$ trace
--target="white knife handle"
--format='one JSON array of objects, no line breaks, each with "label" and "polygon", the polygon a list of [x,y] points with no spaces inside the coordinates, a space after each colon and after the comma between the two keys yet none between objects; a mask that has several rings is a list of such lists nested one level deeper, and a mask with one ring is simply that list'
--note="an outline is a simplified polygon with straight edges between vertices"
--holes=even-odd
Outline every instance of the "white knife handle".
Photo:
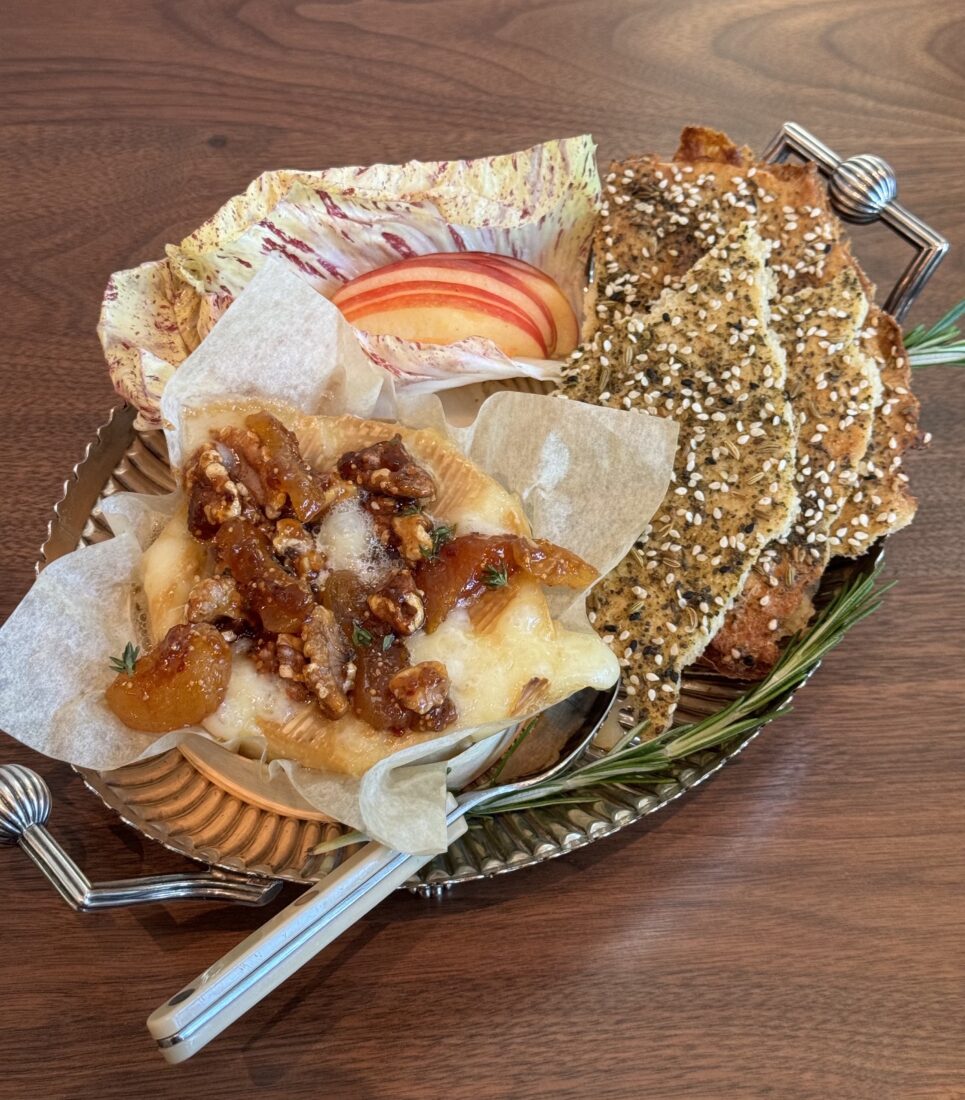
[{"label": "white knife handle", "polygon": [[[308,890],[148,1017],[147,1025],[167,1063],[184,1062],[334,940],[429,861],[432,856],[409,856],[371,842],[320,882]],[[466,830],[465,818],[461,816],[449,826],[448,838],[450,843]]]}]

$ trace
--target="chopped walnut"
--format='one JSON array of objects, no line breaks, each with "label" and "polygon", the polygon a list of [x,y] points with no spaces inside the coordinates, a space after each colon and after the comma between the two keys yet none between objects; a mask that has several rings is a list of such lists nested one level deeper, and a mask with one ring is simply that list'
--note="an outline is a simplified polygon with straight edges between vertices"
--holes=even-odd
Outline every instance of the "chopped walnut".
[{"label": "chopped walnut", "polygon": [[295,681],[300,681],[304,679],[305,660],[303,654],[303,643],[300,637],[292,634],[282,633],[277,636],[275,643],[275,653],[278,675],[283,679]]},{"label": "chopped walnut", "polygon": [[252,430],[233,427],[228,427],[218,432],[218,439],[232,449],[239,458],[239,479],[242,475],[242,463],[247,481],[251,482],[251,490],[269,518],[274,519],[280,515],[287,501],[287,494],[279,486],[272,487],[269,472],[271,459],[267,449],[257,435]]},{"label": "chopped walnut", "polygon": [[228,573],[200,580],[192,589],[186,602],[186,618],[189,623],[212,623],[226,619],[235,622],[242,622],[246,620],[243,600],[233,577]]},{"label": "chopped walnut", "polygon": [[339,460],[338,469],[341,476],[370,491],[404,499],[430,499],[436,495],[436,485],[431,475],[416,463],[401,442],[401,437],[397,435],[390,440],[382,441],[361,450],[347,453]]},{"label": "chopped walnut", "polygon": [[397,539],[400,553],[407,562],[414,563],[421,561],[432,553],[433,545],[431,531],[432,525],[430,520],[424,513],[416,513],[394,516],[391,521],[392,530]]},{"label": "chopped walnut", "polygon": [[335,471],[316,475],[316,482],[322,495],[323,505],[321,514],[345,500],[358,496],[358,487],[350,481],[342,479]]},{"label": "chopped walnut", "polygon": [[410,635],[421,628],[425,621],[425,610],[423,600],[412,575],[408,570],[394,572],[386,584],[375,594],[368,597],[367,602],[369,609],[375,617],[391,626],[394,632],[399,635]]},{"label": "chopped walnut", "polygon": [[323,712],[330,718],[340,718],[348,711],[350,704],[347,694],[350,684],[348,664],[350,654],[346,639],[332,612],[322,606],[316,606],[305,624],[302,633],[302,652],[308,662],[304,670],[304,681],[314,694]]},{"label": "chopped walnut", "polygon": [[315,579],[325,567],[325,556],[317,547],[311,534],[295,519],[286,518],[278,521],[272,543],[275,552],[298,576],[309,579]]},{"label": "chopped walnut", "polygon": [[426,715],[446,702],[450,687],[450,682],[445,666],[437,661],[427,661],[401,670],[392,677],[388,685],[395,698],[407,709],[419,715]]},{"label": "chopped walnut", "polygon": [[213,537],[219,526],[228,520],[242,516],[242,502],[238,484],[232,480],[219,449],[214,444],[201,447],[186,471],[185,482],[189,497],[188,528],[196,538],[206,541]]}]

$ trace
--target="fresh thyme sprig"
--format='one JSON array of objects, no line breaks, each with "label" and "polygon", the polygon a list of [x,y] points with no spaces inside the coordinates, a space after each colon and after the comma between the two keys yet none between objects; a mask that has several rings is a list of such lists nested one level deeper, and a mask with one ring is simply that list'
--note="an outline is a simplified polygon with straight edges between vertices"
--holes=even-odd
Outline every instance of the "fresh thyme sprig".
[{"label": "fresh thyme sprig", "polygon": [[486,586],[493,589],[507,586],[508,582],[508,568],[504,565],[498,567],[491,565],[486,565],[483,571],[483,580]]},{"label": "fresh thyme sprig", "polygon": [[139,656],[139,647],[128,641],[121,657],[110,657],[110,666],[113,671],[120,674],[133,675]]},{"label": "fresh thyme sprig", "polygon": [[438,557],[440,550],[454,538],[456,533],[456,525],[439,524],[433,527],[430,533],[431,548],[423,548],[421,552],[423,557],[429,560],[433,560]]},{"label": "fresh thyme sprig", "polygon": [[767,677],[719,711],[698,722],[672,728],[653,737],[641,740],[643,725],[628,732],[611,751],[545,783],[479,807],[474,813],[481,816],[534,807],[584,803],[602,797],[606,783],[655,784],[673,778],[673,765],[692,754],[727,744],[788,712],[787,696],[811,675],[825,654],[835,647],[852,627],[876,610],[887,587],[877,585],[877,570],[869,576],[845,586],[816,618],[809,628],[790,642],[778,664]]},{"label": "fresh thyme sprig", "polygon": [[958,320],[965,314],[965,300],[963,300],[934,325],[927,329],[921,323],[916,328],[905,334],[904,341],[908,354],[910,366],[914,369],[938,365],[965,366],[965,340],[957,324]]}]

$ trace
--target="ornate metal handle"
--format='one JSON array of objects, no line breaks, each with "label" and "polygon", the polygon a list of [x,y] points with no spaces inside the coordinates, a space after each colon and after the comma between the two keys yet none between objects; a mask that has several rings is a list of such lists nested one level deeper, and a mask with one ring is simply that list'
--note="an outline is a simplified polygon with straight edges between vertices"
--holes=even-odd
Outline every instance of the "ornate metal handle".
[{"label": "ornate metal handle", "polygon": [[860,155],[844,160],[807,130],[793,122],[785,122],[781,130],[764,150],[763,160],[783,163],[792,153],[813,161],[828,180],[832,206],[843,219],[856,224],[866,224],[880,220],[916,248],[916,255],[899,278],[885,302],[884,309],[900,322],[943,258],[949,247],[948,241],[897,201],[897,181],[893,168],[878,156]]},{"label": "ornate metal handle", "polygon": [[73,909],[83,911],[174,900],[210,900],[262,906],[281,890],[281,880],[260,879],[244,874],[214,870],[203,874],[154,876],[92,884],[45,827],[52,803],[49,789],[38,774],[20,764],[0,765],[0,844],[19,844]]}]

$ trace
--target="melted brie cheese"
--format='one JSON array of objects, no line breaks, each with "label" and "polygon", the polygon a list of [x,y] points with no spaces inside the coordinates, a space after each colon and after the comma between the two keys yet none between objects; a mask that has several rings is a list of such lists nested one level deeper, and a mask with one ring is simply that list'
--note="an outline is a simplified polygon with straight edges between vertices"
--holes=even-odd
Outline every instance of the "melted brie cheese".
[{"label": "melted brie cheese", "polygon": [[349,499],[335,506],[324,518],[316,536],[316,545],[325,556],[327,569],[331,572],[347,570],[360,577],[364,583],[376,585],[391,568],[388,557],[380,544],[373,519],[368,511],[355,499]]},{"label": "melted brie cheese", "polygon": [[207,548],[193,537],[187,529],[187,506],[185,502],[174,514],[142,558],[141,581],[147,607],[149,632],[154,643],[160,641],[171,627],[185,621],[184,613],[187,599],[196,582],[209,573]]},{"label": "melted brie cheese", "polygon": [[611,686],[620,673],[617,660],[594,633],[564,630],[552,621],[543,594],[535,583],[522,584],[497,618],[482,632],[476,631],[465,609],[454,609],[433,634],[418,634],[406,640],[413,664],[435,659],[446,666],[451,684],[450,695],[459,712],[459,725],[473,726],[488,724],[513,714],[518,709],[520,713],[541,708],[535,693],[536,706],[526,706],[527,688],[533,681],[545,680],[554,702],[588,685],[600,689]]},{"label": "melted brie cheese", "polygon": [[[619,676],[618,660],[593,631],[571,632],[554,623],[542,591],[535,582],[524,582],[501,607],[494,596],[485,615],[455,609],[431,636],[421,632],[405,640],[413,664],[434,659],[446,665],[458,718],[442,735],[462,729],[489,733],[557,702],[584,687],[609,688]],[[394,733],[371,728],[351,713],[336,721],[325,718],[315,705],[292,702],[281,679],[259,673],[250,658],[236,651],[227,695],[220,708],[203,723],[212,735],[248,754],[288,758],[321,770],[359,776],[378,761],[406,747],[441,736],[433,733]],[[271,409],[298,437],[305,458],[318,469],[330,469],[344,452],[365,447],[398,432],[414,459],[434,476],[440,491],[428,509],[437,522],[456,526],[459,534],[531,533],[519,500],[483,473],[438,433],[348,417],[309,417],[272,405]],[[184,618],[184,605],[196,579],[209,573],[207,549],[187,532],[185,506],[173,518],[143,558],[143,579],[154,640]],[[330,570],[347,569],[375,582],[391,563],[377,541],[371,517],[355,502],[337,505],[320,525],[317,540]],[[227,400],[186,415],[187,454],[207,438],[211,428],[243,424],[246,414],[265,405]]]}]

